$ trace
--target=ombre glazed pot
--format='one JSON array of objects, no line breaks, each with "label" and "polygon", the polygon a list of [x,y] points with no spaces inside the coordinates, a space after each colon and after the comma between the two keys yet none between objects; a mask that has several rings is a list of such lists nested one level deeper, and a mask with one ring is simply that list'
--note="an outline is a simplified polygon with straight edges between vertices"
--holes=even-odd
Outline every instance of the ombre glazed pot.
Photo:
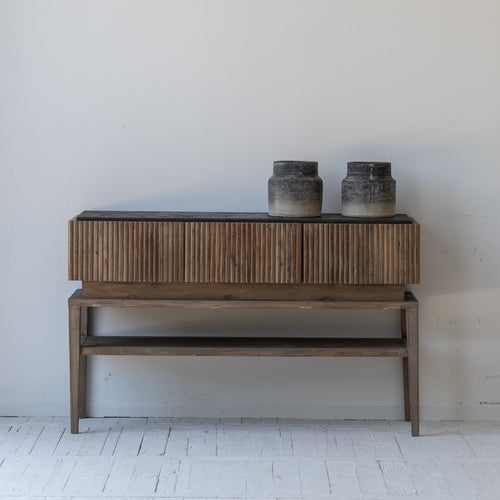
[{"label": "ombre glazed pot", "polygon": [[322,210],[322,201],[323,183],[318,174],[318,163],[310,161],[275,161],[273,165],[273,173],[268,182],[268,191],[269,215],[281,217],[317,217],[321,216]]},{"label": "ombre glazed pot", "polygon": [[342,215],[349,217],[375,218],[384,217],[391,217],[395,215],[396,182],[391,176],[391,163],[385,162],[349,162],[347,166],[347,175],[342,182]]}]

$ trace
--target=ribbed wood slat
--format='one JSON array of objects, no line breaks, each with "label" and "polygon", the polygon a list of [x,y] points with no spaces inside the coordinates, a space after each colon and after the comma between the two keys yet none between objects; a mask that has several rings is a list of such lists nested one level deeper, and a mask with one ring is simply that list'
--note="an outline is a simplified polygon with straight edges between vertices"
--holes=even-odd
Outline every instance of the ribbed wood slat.
[{"label": "ribbed wood slat", "polygon": [[150,282],[175,283],[184,281],[184,224],[176,222],[72,221],[69,224],[69,279],[98,282]]},{"label": "ribbed wood slat", "polygon": [[304,250],[304,284],[324,284],[381,285],[418,283],[420,278],[419,260],[420,236],[420,226],[416,224],[316,224],[303,224]]},{"label": "ribbed wood slat", "polygon": [[302,276],[302,251],[301,247],[302,231],[302,224],[279,224],[228,222],[187,222],[186,230],[185,281],[189,283],[300,283]]}]

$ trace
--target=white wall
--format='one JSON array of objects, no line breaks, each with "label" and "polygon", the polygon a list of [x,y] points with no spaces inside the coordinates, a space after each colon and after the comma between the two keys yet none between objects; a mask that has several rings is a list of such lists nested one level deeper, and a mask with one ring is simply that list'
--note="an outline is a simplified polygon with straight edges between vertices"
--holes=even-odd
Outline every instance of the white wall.
[{"label": "white wall", "polygon": [[[0,415],[68,415],[67,297],[79,284],[66,281],[66,221],[84,209],[267,211],[267,182],[275,159],[317,159],[324,182],[324,212],[340,210],[340,183],[349,160],[391,160],[397,184],[397,208],[414,216],[422,225],[422,284],[412,288],[421,300],[421,401],[423,418],[500,418],[500,211],[498,149],[500,134],[499,101],[499,2],[494,0],[310,0],[44,1],[0,0],[0,198],[1,202],[0,255]],[[92,361],[90,408],[93,415],[143,415],[339,417],[402,417],[400,362],[389,359],[324,359],[120,358],[104,357]],[[373,331],[396,330],[397,319],[389,314],[307,313],[123,312],[105,310],[93,320],[97,332],[133,331],[279,333],[327,334],[333,323],[348,333],[358,324]]]}]

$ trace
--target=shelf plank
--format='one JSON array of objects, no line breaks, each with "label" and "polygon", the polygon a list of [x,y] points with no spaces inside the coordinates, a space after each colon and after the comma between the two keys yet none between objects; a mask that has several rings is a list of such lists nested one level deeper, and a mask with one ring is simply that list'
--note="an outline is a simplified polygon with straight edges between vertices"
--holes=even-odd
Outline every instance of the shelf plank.
[{"label": "shelf plank", "polygon": [[299,284],[250,284],[224,283],[135,283],[93,282],[83,281],[82,286],[82,296],[93,298],[107,298],[118,299],[123,298],[191,300],[272,300],[315,301],[325,302],[330,301],[404,301],[405,289],[404,285],[349,285]]},{"label": "shelf plank", "polygon": [[367,300],[362,301],[326,300],[274,300],[270,299],[264,300],[248,300],[232,299],[218,300],[196,299],[167,299],[145,298],[100,298],[83,296],[81,288],[73,293],[69,300],[72,303],[87,307],[148,307],[210,309],[297,309],[302,310],[325,309],[348,310],[352,309],[367,310],[396,310],[414,307],[418,303],[411,292],[405,292],[405,301],[389,301]]},{"label": "shelf plank", "polygon": [[82,355],[144,355],[225,356],[255,356],[278,357],[312,356],[317,357],[329,356],[356,357],[407,357],[408,353],[404,339],[344,338],[278,338],[244,337],[240,338],[230,337],[168,337],[90,336],[82,339],[81,350]]}]

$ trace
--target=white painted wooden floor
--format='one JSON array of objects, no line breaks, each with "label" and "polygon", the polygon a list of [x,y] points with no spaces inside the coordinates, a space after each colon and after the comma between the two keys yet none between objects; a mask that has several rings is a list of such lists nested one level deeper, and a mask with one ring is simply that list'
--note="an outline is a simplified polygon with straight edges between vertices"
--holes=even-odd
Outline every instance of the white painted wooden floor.
[{"label": "white painted wooden floor", "polygon": [[500,499],[500,423],[442,422],[422,423],[422,437],[411,438],[408,423],[380,421],[322,421],[239,419],[87,419],[81,421],[81,434],[70,435],[67,418],[16,418],[0,417],[0,498],[81,499],[100,498],[251,499],[392,499],[413,497],[429,499],[439,498],[468,499],[487,498]]}]

